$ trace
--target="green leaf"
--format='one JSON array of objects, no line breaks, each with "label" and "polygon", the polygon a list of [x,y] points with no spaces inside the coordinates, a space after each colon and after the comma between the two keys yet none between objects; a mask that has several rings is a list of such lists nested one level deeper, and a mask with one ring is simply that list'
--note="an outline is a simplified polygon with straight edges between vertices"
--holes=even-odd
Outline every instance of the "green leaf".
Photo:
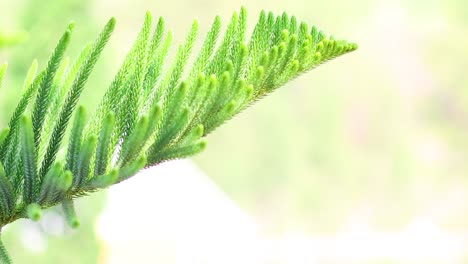
[{"label": "green leaf", "polygon": [[[135,79],[131,79],[135,76],[135,70],[138,64],[140,65],[138,76],[141,76],[143,69],[143,65],[140,57],[146,55],[145,52],[148,42],[149,33],[151,28],[152,19],[151,15],[147,12],[143,26],[135,42],[110,86],[107,90],[99,106],[95,116],[92,120],[89,133],[95,133],[100,130],[100,126],[107,113],[111,111],[116,114],[116,118],[120,131],[113,136],[112,142],[116,142],[121,135],[124,134],[124,130],[130,128],[126,122],[121,122],[121,120],[127,121],[127,112],[118,107],[124,100],[128,100],[127,94],[127,90],[136,89],[135,86],[129,87]],[[136,100],[135,98],[131,98],[131,100]],[[134,94],[135,90],[131,93]],[[136,113],[130,113],[133,115]]]},{"label": "green leaf", "polygon": [[50,91],[55,74],[58,68],[67,47],[70,41],[72,30],[74,26],[73,23],[68,26],[68,28],[62,36],[53,53],[50,59],[43,78],[38,90],[38,96],[35,103],[33,112],[32,121],[33,121],[35,142],[37,147],[39,146],[43,123],[49,106],[50,100]]},{"label": "green leaf", "polygon": [[205,149],[207,144],[205,140],[201,140],[201,141],[191,144],[188,145],[171,148],[164,150],[156,155],[152,156],[151,155],[151,160],[148,160],[148,163],[152,165],[158,164],[164,161],[166,161],[183,158],[189,157],[199,153]]},{"label": "green leaf", "polygon": [[64,213],[66,221],[71,228],[75,229],[79,227],[80,225],[80,223],[77,217],[74,206],[73,200],[69,199],[65,199],[62,203],[62,206]]},{"label": "green leaf", "polygon": [[169,96],[173,94],[176,86],[180,79],[184,70],[196,38],[198,31],[199,26],[198,21],[195,20],[192,25],[184,44],[180,46],[176,55],[175,60],[171,68],[167,74],[165,79],[159,87],[157,91],[156,98],[157,101],[161,100],[164,102],[167,98]]},{"label": "green leaf", "polygon": [[24,181],[23,198],[24,202],[28,204],[34,201],[36,193],[38,181],[37,176],[36,151],[34,142],[34,138],[33,125],[31,119],[24,115],[21,119],[21,152],[22,160],[24,171]]},{"label": "green leaf", "polygon": [[136,125],[132,132],[124,142],[120,154],[119,158],[120,160],[119,165],[122,166],[126,165],[130,161],[134,160],[140,152],[144,144],[145,135],[147,134],[148,124],[149,121],[147,116],[142,116]]},{"label": "green leaf", "polygon": [[35,203],[31,203],[33,204],[29,204],[26,209],[26,216],[30,219],[34,221],[39,221],[42,216],[42,211],[41,207],[37,204]]},{"label": "green leaf", "polygon": [[159,89],[159,85],[155,85],[162,79],[161,73],[163,69],[164,63],[168,55],[169,49],[172,43],[173,39],[173,35],[172,31],[169,31],[162,45],[155,50],[153,58],[150,62],[150,64],[145,82],[145,98],[147,102],[145,105],[145,108],[148,108],[155,104],[155,101],[159,99],[160,94],[158,94]]},{"label": "green leaf", "polygon": [[[7,252],[5,247],[4,247],[3,243],[0,238],[0,262],[4,264],[10,264],[12,263],[10,258]],[[1,236],[1,232],[0,234]]]},{"label": "green leaf", "polygon": [[117,182],[117,181],[119,177],[119,170],[115,169],[111,169],[108,174],[101,175],[97,175],[86,184],[86,188],[91,190],[105,188]]},{"label": "green leaf", "polygon": [[141,155],[140,157],[128,165],[124,167],[122,167],[119,171],[119,175],[118,179],[116,183],[123,181],[133,176],[139,171],[144,168],[147,163],[147,159],[146,155]]},{"label": "green leaf", "polygon": [[77,166],[82,140],[83,129],[84,129],[86,122],[86,112],[84,107],[79,107],[77,110],[74,121],[69,141],[67,156],[67,161],[66,165],[67,169],[75,173],[76,173],[78,169]]},{"label": "green leaf", "polygon": [[10,132],[10,128],[6,128],[1,131],[0,132],[0,144],[1,146],[9,134]]},{"label": "green leaf", "polygon": [[27,75],[24,81],[23,88],[23,90],[25,90],[29,88],[32,84],[37,73],[38,63],[38,61],[36,60],[34,60],[28,71]]},{"label": "green leaf", "polygon": [[10,132],[4,141],[0,148],[0,157],[3,161],[7,160],[8,156],[7,154],[7,150],[15,147],[16,149],[16,144],[12,144],[12,139],[13,141],[18,133],[18,123],[21,117],[29,104],[30,100],[37,90],[46,72],[43,72],[37,76],[33,82],[29,87],[23,94],[9,122]]},{"label": "green leaf", "polygon": [[202,151],[206,148],[206,140],[200,140],[204,133],[203,125],[199,125],[194,129],[176,146],[168,148],[159,152],[156,152],[152,155],[148,157],[148,164],[154,165],[165,161],[181,158],[183,158],[194,155]]},{"label": "green leaf", "polygon": [[112,154],[109,150],[110,149],[110,145],[112,133],[114,129],[115,121],[115,115],[113,112],[109,112],[103,122],[101,130],[99,136],[96,151],[96,156],[94,170],[94,175],[101,175],[105,173]]},{"label": "green leaf", "polygon": [[16,200],[14,195],[13,188],[5,172],[3,164],[0,161],[0,218],[5,219],[11,217],[14,212],[15,208],[15,204]]},{"label": "green leaf", "polygon": [[151,138],[157,134],[159,128],[162,120],[163,113],[162,108],[160,104],[156,104],[151,107],[151,108],[148,115],[148,119],[149,119],[148,123],[148,127],[143,141],[147,143],[151,142]]},{"label": "green leaf", "polygon": [[62,199],[66,192],[71,186],[72,182],[72,175],[70,171],[63,171],[63,165],[60,163],[55,163],[48,172],[45,177],[42,184],[40,193],[38,199],[38,203],[42,205],[52,205],[58,203]]},{"label": "green leaf", "polygon": [[141,102],[143,93],[142,89],[145,78],[145,73],[147,70],[148,65],[147,65],[149,50],[148,51],[150,33],[152,22],[152,17],[150,13],[146,13],[145,21],[136,49],[136,54],[134,60],[135,62],[134,71],[130,80],[129,86],[124,91],[123,100],[125,100],[126,108],[122,108],[122,111],[117,112],[119,115],[118,120],[122,120],[123,128],[120,129],[124,139],[133,132],[132,130],[137,119],[142,106]]},{"label": "green leaf", "polygon": [[91,136],[85,139],[80,149],[77,161],[76,167],[76,171],[73,171],[73,183],[72,185],[75,190],[79,190],[79,189],[89,176],[90,170],[91,159],[94,153],[96,147],[97,139],[95,136]]},{"label": "green leaf", "polygon": [[115,27],[115,20],[113,17],[106,25],[101,33],[93,45],[89,54],[74,80],[73,84],[68,93],[51,137],[51,140],[41,167],[40,177],[42,178],[49,169],[51,165],[54,161],[58,150],[60,146],[71,115],[77,103],[85,84],[89,77],[103,49],[107,43]]},{"label": "green leaf", "polygon": [[193,80],[199,73],[204,72],[210,59],[213,54],[218,37],[220,32],[221,26],[221,20],[219,16],[216,16],[211,28],[206,37],[201,50],[193,66],[188,79]]}]

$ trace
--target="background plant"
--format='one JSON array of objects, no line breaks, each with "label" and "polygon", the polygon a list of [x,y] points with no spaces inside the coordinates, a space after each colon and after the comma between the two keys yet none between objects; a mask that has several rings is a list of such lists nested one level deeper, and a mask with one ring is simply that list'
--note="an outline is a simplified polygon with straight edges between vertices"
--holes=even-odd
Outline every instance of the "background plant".
[{"label": "background plant", "polygon": [[26,33],[22,32],[16,32],[12,33],[0,32],[0,48],[3,48],[15,45],[22,42],[26,37]]}]

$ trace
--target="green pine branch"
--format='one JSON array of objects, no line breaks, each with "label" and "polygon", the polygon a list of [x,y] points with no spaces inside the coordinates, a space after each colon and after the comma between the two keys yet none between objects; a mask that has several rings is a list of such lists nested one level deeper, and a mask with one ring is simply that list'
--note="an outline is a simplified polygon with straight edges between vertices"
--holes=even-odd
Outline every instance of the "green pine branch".
[{"label": "green pine branch", "polygon": [[[327,61],[356,49],[358,45],[329,37],[315,27],[310,28],[306,23],[299,23],[295,17],[285,14],[276,17],[271,13],[262,12],[250,38],[246,37],[247,13],[243,7],[239,13],[234,13],[222,37],[220,17],[216,17],[191,68],[187,67],[198,32],[198,21],[193,23],[184,43],[179,47],[172,64],[168,64],[167,57],[173,38],[172,32],[165,29],[164,19],[160,17],[153,32],[153,17],[148,13],[136,40],[94,114],[87,118],[86,109],[77,106],[82,91],[114,29],[115,19],[110,20],[93,44],[87,45],[72,63],[64,56],[71,39],[74,23],[70,24],[60,39],[45,69],[37,72],[38,64],[34,61],[24,81],[23,94],[6,128],[0,132],[0,228],[20,218],[40,219],[42,210],[58,204],[62,205],[67,222],[73,227],[80,226],[72,204],[74,199],[133,177],[140,170],[166,161],[194,155],[206,148],[205,136],[247,107],[289,81]],[[10,264],[9,258],[0,241],[0,260]],[[6,71],[5,63],[0,69],[0,83]],[[66,132],[70,135],[68,142],[64,142]],[[67,155],[57,155],[62,148]]]}]

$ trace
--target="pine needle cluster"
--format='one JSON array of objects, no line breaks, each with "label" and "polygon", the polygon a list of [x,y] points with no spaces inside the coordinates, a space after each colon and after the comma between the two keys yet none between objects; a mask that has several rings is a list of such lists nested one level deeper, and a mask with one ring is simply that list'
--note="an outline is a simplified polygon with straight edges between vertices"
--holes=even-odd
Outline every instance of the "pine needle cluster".
[{"label": "pine needle cluster", "polygon": [[[244,8],[234,14],[221,37],[221,18],[216,17],[191,68],[186,69],[199,29],[198,21],[193,23],[184,43],[180,45],[171,65],[165,65],[173,39],[173,32],[166,30],[163,17],[154,22],[151,14],[147,14],[141,31],[94,114],[89,117],[85,108],[77,105],[83,89],[115,27],[115,18],[111,19],[94,42],[86,46],[74,60],[67,59],[65,52],[70,43],[75,24],[70,24],[62,35],[45,68],[39,71],[37,60],[33,62],[25,78],[22,96],[6,128],[0,132],[0,228],[20,218],[40,219],[42,210],[58,204],[62,205],[65,217],[71,227],[79,227],[73,204],[74,199],[123,181],[133,176],[140,170],[169,160],[187,157],[202,151],[206,145],[204,137],[216,128],[253,103],[299,75],[327,61],[356,49],[358,45],[335,39],[287,14],[276,16],[271,13],[262,12],[250,38],[246,37],[247,13]],[[11,261],[0,242],[0,259],[4,264]],[[7,68],[5,63],[0,69],[0,82]],[[63,141],[68,132],[69,141]]]}]

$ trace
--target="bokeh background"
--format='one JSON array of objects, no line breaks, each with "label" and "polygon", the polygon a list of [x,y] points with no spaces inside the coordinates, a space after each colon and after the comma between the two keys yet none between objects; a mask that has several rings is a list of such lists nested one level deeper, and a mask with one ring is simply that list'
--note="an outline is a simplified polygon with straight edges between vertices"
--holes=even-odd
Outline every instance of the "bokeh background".
[{"label": "bokeh background", "polygon": [[30,64],[35,57],[43,67],[57,40],[69,21],[74,20],[77,25],[69,55],[74,57],[87,41],[91,41],[110,17],[115,16],[118,22],[116,31],[88,84],[80,103],[89,107],[95,106],[114,75],[137,33],[147,10],[166,19],[167,25],[174,29],[176,42],[182,42],[193,19],[198,17],[201,27],[200,39],[208,29],[215,15],[220,15],[225,25],[234,10],[245,4],[249,13],[249,29],[253,28],[261,9],[280,13],[284,11],[339,38],[357,42],[360,48],[355,52],[326,64],[291,82],[224,125],[208,137],[208,149],[190,162],[173,162],[143,173],[130,181],[80,200],[78,209],[82,224],[78,231],[67,229],[57,209],[51,209],[39,224],[26,221],[17,222],[4,231],[5,242],[17,263],[269,263],[370,263],[429,263],[468,264],[468,73],[468,2],[460,0],[379,0],[329,1],[291,0],[286,1],[188,0],[157,1],[137,0],[0,0],[0,33],[19,37],[21,44],[0,48],[0,61],[9,61],[9,70],[0,94],[0,126],[4,127],[19,96],[19,88]]}]

